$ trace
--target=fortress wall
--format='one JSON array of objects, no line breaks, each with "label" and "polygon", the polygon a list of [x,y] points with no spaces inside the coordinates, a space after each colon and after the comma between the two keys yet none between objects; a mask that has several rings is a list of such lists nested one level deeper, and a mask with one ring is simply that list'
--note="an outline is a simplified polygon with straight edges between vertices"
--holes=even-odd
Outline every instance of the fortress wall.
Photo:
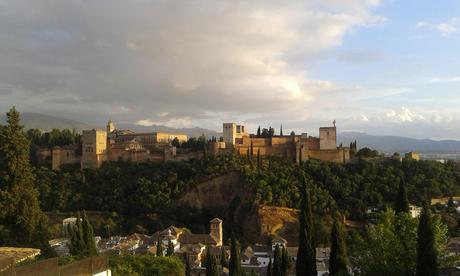
[{"label": "fortress wall", "polygon": [[323,150],[319,151],[313,150],[308,150],[302,151],[302,158],[303,160],[312,159],[317,159],[325,161],[335,162],[339,162],[341,163],[345,162],[349,160],[349,149],[345,148],[339,148],[335,150]]}]

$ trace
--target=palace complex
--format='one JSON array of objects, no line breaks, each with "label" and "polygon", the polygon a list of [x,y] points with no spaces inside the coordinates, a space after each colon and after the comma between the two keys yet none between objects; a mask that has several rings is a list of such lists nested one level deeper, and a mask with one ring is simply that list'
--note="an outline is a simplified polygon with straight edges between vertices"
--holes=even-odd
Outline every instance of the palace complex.
[{"label": "palace complex", "polygon": [[234,123],[223,123],[223,138],[222,142],[216,142],[213,146],[212,151],[216,154],[229,151],[236,152],[241,155],[262,156],[283,156],[296,162],[311,159],[317,159],[325,161],[340,162],[342,163],[350,160],[350,156],[356,151],[356,143],[351,144],[352,148],[349,147],[337,146],[337,131],[335,121],[333,127],[321,127],[319,130],[319,137],[313,137],[305,133],[298,135],[293,134],[289,135],[260,134],[248,134],[245,130],[245,126]]}]

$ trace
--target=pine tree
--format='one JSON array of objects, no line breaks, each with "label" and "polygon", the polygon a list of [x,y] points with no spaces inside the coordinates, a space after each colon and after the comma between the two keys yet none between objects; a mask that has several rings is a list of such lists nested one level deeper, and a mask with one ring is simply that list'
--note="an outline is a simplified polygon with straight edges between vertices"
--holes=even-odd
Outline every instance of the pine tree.
[{"label": "pine tree", "polygon": [[46,217],[40,210],[38,199],[38,193],[35,186],[35,181],[30,163],[30,148],[29,141],[23,131],[23,127],[20,123],[20,115],[13,106],[7,113],[7,124],[4,126],[0,125],[0,238],[0,246],[13,246],[38,247],[46,251],[49,247],[48,241],[49,233],[46,227],[47,223]]},{"label": "pine tree", "polygon": [[173,256],[174,254],[174,246],[171,240],[169,240],[168,243],[167,251],[166,255],[169,256]]},{"label": "pine tree", "polygon": [[85,246],[86,256],[94,256],[98,254],[96,245],[95,240],[93,228],[88,219],[85,210],[83,213],[83,219],[82,224],[83,230],[82,228],[83,234],[83,238]]},{"label": "pine tree", "polygon": [[279,245],[276,245],[274,254],[273,271],[273,275],[276,276],[280,276],[282,275],[281,262],[282,264],[281,256],[282,258],[281,253],[282,255]]},{"label": "pine tree", "polygon": [[334,221],[332,230],[331,235],[331,249],[329,265],[330,276],[343,276],[348,275],[347,264],[346,244],[345,243],[343,228],[342,224],[340,220],[341,214],[335,214]]},{"label": "pine tree", "polygon": [[435,247],[434,228],[433,230],[432,216],[429,204],[428,203],[424,203],[422,211],[420,218],[419,223],[417,234],[417,255],[416,276],[435,276],[439,275],[438,266],[437,253]]},{"label": "pine tree", "polygon": [[240,252],[238,243],[234,235],[232,233],[231,240],[231,252],[229,264],[229,276],[241,276],[243,275],[241,267]]},{"label": "pine tree", "polygon": [[302,194],[300,207],[299,220],[299,244],[296,262],[296,276],[317,276],[316,261],[316,253],[314,233],[313,224],[312,209],[309,190],[308,187],[307,178],[302,170],[300,174],[301,178],[301,194]]},{"label": "pine tree", "polygon": [[206,276],[217,276],[219,275],[217,265],[215,258],[211,253],[209,247],[208,247],[206,255]]},{"label": "pine tree", "polygon": [[396,213],[407,213],[410,211],[408,198],[407,195],[407,191],[405,187],[404,182],[402,179],[399,184],[398,192],[397,197],[395,204],[395,209]]},{"label": "pine tree", "polygon": [[160,238],[158,238],[157,242],[157,246],[156,255],[160,257],[163,256],[163,251],[162,242]]}]

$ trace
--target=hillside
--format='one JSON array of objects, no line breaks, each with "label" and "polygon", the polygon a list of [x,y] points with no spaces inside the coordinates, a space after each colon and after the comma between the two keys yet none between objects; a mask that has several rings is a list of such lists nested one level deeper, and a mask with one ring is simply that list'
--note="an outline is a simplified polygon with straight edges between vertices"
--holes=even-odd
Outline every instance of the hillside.
[{"label": "hillside", "polygon": [[460,153],[460,141],[450,140],[443,140],[439,141],[427,139],[418,139],[396,136],[378,136],[357,132],[346,132],[338,134],[338,143],[342,143],[347,146],[352,141],[357,140],[359,148],[367,147],[379,150],[389,154],[396,152],[403,152],[416,151],[427,154],[434,153],[439,154],[456,153]]}]

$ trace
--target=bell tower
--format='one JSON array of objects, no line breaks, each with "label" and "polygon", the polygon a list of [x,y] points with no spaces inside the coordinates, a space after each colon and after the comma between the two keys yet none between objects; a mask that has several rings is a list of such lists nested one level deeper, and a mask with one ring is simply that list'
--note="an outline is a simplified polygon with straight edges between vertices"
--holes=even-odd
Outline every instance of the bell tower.
[{"label": "bell tower", "polygon": [[222,220],[218,218],[214,218],[214,219],[210,221],[210,236],[214,238],[216,240],[217,246],[222,246],[223,244],[223,236],[222,225],[223,221]]}]

